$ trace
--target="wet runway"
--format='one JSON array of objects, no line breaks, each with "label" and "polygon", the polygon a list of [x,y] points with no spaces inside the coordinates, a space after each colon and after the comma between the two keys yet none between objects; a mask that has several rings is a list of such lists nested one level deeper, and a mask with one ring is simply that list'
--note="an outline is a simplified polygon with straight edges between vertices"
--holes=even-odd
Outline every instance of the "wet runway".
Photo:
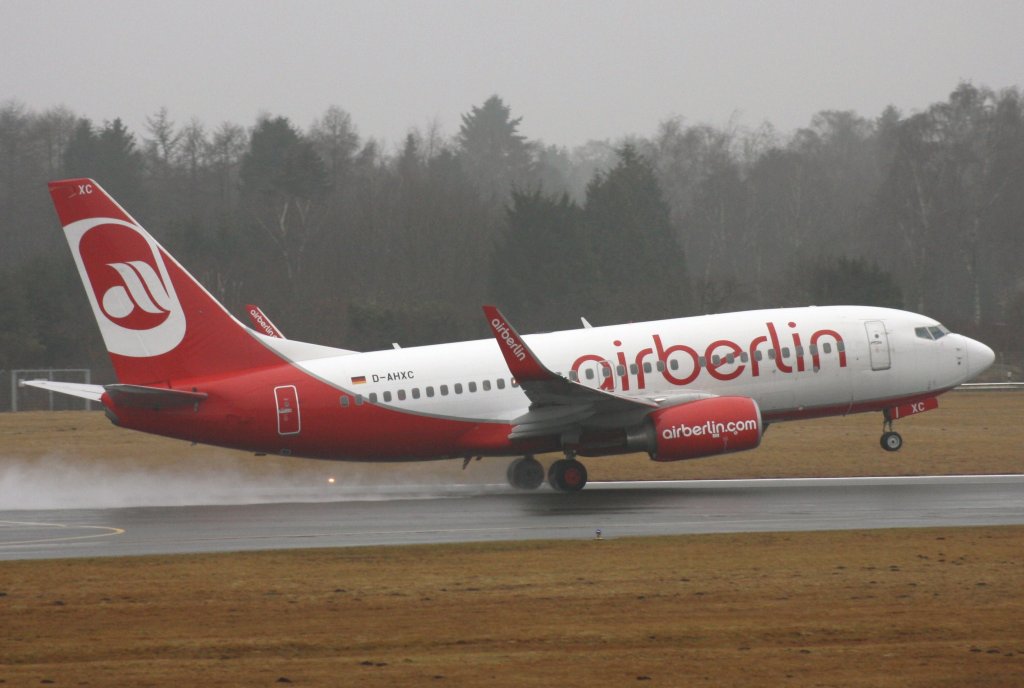
[{"label": "wet runway", "polygon": [[296,500],[261,504],[18,511],[0,511],[0,560],[186,553],[298,548],[536,539],[590,539],[599,528],[603,537],[730,532],[793,531],[943,526],[1024,525],[1024,475],[982,476],[592,483],[580,494],[557,494],[545,488],[533,493],[516,492],[504,486],[406,487],[367,497],[352,494],[328,501],[303,501],[303,494],[282,497]]}]

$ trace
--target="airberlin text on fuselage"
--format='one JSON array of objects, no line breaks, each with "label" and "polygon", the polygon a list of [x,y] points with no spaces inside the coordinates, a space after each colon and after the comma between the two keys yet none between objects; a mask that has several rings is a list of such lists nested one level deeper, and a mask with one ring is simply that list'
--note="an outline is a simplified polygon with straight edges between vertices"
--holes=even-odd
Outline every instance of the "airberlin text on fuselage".
[{"label": "airberlin text on fuselage", "polygon": [[[753,377],[759,377],[766,366],[772,366],[780,373],[803,372],[808,369],[808,357],[812,373],[820,370],[823,351],[826,355],[834,351],[840,367],[846,367],[847,361],[844,340],[837,331],[829,329],[816,330],[806,341],[797,331],[795,322],[788,322],[788,340],[782,341],[777,325],[770,322],[765,324],[766,334],[754,337],[746,346],[728,339],[718,339],[707,345],[700,353],[694,348],[685,344],[666,345],[659,334],[652,334],[652,346],[644,348],[629,356],[622,349],[616,352],[614,362],[598,354],[585,354],[573,361],[572,370],[577,376],[582,367],[592,362],[602,369],[602,389],[614,389],[617,376],[621,390],[629,390],[634,377],[636,390],[647,388],[646,375],[655,373],[650,367],[645,371],[644,364],[650,365],[649,357],[659,362],[658,371],[668,383],[678,386],[688,385],[697,380],[703,369],[714,379],[724,381],[733,380],[747,372]],[[615,340],[613,346],[622,347],[621,341]],[[784,356],[784,349],[792,356]]]}]

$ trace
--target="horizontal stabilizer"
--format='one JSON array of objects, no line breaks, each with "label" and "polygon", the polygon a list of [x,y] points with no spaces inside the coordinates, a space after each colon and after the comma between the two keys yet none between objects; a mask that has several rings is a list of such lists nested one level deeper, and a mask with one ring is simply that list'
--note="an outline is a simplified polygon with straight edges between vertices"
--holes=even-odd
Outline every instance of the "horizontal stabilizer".
[{"label": "horizontal stabilizer", "polygon": [[18,386],[28,386],[68,395],[93,401],[99,402],[104,391],[103,387],[99,385],[46,380],[20,380]]},{"label": "horizontal stabilizer", "polygon": [[110,384],[104,388],[114,402],[120,406],[149,408],[154,407],[167,408],[189,406],[199,403],[209,396],[205,393],[126,384]]}]

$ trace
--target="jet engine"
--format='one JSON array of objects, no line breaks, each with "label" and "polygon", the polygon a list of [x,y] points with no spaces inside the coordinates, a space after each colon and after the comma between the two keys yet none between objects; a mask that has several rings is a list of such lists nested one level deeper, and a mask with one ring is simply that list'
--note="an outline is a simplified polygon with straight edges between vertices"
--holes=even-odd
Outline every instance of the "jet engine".
[{"label": "jet engine", "polygon": [[714,397],[659,410],[650,415],[646,431],[648,451],[653,460],[664,462],[689,459],[753,449],[759,445],[763,432],[763,424],[759,407],[753,399],[745,397]]}]

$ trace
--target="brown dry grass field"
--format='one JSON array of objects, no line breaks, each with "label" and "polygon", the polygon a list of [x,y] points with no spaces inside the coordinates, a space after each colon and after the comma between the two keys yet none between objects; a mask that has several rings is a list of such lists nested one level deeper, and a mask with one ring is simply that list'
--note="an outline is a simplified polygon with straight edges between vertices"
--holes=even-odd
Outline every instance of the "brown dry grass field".
[{"label": "brown dry grass field", "polygon": [[[940,408],[896,423],[906,443],[898,453],[883,452],[878,443],[882,427],[881,414],[875,413],[771,425],[758,450],[706,459],[662,464],[652,462],[643,454],[585,459],[592,480],[638,480],[889,475],[989,474],[1024,472],[1024,392],[954,392],[940,398]],[[278,457],[256,457],[244,452],[201,446],[115,428],[100,412],[62,412],[0,413],[0,465],[9,460],[31,461],[54,456],[80,463],[98,463],[113,468],[161,468],[172,465],[194,472],[226,467],[256,475],[308,475],[312,481],[329,474],[343,482],[348,475],[366,481],[378,475],[383,481],[396,475],[413,480],[419,477],[439,481],[504,480],[505,459],[485,459],[462,470],[462,461],[386,464],[341,463]]]},{"label": "brown dry grass field", "polygon": [[716,535],[619,540],[448,545],[0,563],[0,616],[3,620],[0,681],[15,686],[457,686],[1002,686],[1024,686],[1024,527],[823,533]]},{"label": "brown dry grass field", "polygon": [[[1024,686],[1024,527],[811,533],[712,535],[592,541],[504,543],[15,562],[0,562],[0,684],[7,686],[336,686]],[[880,420],[874,415],[773,426],[757,452],[661,466],[640,457],[589,460],[592,479],[633,479],[890,474],[1019,473],[1024,451],[1024,394],[954,394],[944,396],[940,409],[898,424],[907,445],[895,456],[877,448]],[[54,456],[119,466],[178,464],[199,471],[219,462],[247,466],[256,472],[307,471],[313,478],[330,469],[344,481],[348,467],[299,460],[263,459],[115,430],[97,413],[0,415],[0,464]],[[459,464],[444,462],[416,468],[435,476],[463,479]],[[392,466],[361,467],[351,471],[392,471]]]}]

